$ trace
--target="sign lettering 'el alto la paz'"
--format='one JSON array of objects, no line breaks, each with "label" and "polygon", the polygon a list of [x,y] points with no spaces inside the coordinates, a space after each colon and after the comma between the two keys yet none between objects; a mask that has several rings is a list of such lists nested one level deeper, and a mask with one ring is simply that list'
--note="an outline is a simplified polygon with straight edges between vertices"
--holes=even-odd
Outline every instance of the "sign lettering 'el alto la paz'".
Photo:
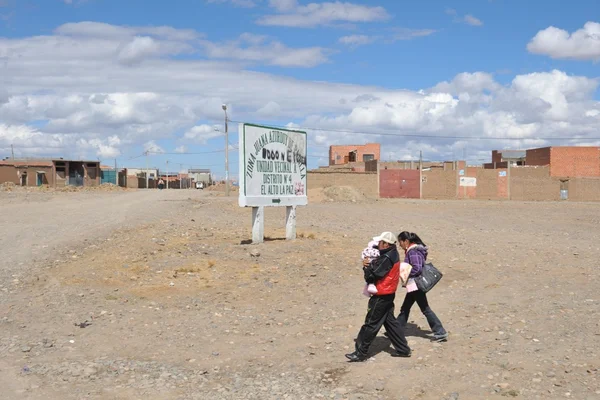
[{"label": "sign lettering 'el alto la paz'", "polygon": [[239,151],[240,169],[239,173],[240,181],[239,206],[245,207],[280,206],[294,206],[307,204],[307,187],[306,183],[307,169],[307,137],[306,132],[302,131],[262,126],[244,123],[239,123],[239,130],[240,144]]}]

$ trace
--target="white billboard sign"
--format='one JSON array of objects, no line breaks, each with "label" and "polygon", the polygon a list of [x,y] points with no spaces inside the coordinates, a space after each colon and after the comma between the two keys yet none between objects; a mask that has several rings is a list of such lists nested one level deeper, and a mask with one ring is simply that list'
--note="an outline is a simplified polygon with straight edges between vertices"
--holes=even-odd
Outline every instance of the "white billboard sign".
[{"label": "white billboard sign", "polygon": [[460,181],[459,183],[461,187],[475,187],[477,186],[476,181],[478,180],[474,177],[460,177]]},{"label": "white billboard sign", "polygon": [[307,137],[306,132],[244,123],[239,123],[239,178],[239,206],[244,207],[279,206],[294,206],[307,204]]}]

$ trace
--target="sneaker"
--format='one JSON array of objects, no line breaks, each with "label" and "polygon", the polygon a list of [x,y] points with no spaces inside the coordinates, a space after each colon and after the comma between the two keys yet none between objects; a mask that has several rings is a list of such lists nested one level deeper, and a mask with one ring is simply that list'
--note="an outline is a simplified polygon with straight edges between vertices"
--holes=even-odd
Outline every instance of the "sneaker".
[{"label": "sneaker", "polygon": [[350,360],[350,362],[361,362],[366,360],[368,358],[365,356],[361,355],[357,352],[355,350],[355,352],[347,354],[344,356]]},{"label": "sneaker", "polygon": [[449,336],[447,332],[443,334],[434,334],[433,336],[433,340],[437,342],[443,342],[447,341],[448,336]]}]

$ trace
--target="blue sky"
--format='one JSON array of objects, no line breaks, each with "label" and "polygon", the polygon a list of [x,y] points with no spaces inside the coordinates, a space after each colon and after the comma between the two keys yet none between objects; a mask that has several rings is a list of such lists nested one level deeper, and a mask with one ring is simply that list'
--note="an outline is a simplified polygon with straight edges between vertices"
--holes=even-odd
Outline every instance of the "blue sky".
[{"label": "blue sky", "polygon": [[[224,146],[220,103],[228,103],[232,120],[310,128],[309,167],[326,164],[327,146],[338,143],[380,141],[391,159],[411,159],[421,150],[427,159],[449,159],[466,154],[471,161],[484,160],[495,147],[533,147],[550,144],[597,144],[599,112],[597,84],[600,49],[600,2],[533,1],[481,0],[409,2],[389,1],[316,2],[281,0],[144,1],[140,0],[0,0],[0,60],[5,64],[0,79],[0,156],[6,156],[12,143],[20,155],[57,155],[99,158],[107,163],[134,166],[144,158],[131,159],[147,149],[156,151],[150,162],[160,168],[167,163],[211,167],[218,175],[223,173],[223,153],[187,154],[220,151]],[[232,170],[237,173],[236,124],[231,123]],[[376,136],[377,131],[424,136],[417,138]],[[477,140],[452,139],[456,136],[472,137]]]}]

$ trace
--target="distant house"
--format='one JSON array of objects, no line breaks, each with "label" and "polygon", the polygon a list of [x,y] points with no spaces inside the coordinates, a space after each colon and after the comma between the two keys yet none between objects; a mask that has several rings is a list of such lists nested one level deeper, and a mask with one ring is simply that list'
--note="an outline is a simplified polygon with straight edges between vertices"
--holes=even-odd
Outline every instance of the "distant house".
[{"label": "distant house", "polygon": [[492,162],[482,165],[487,169],[507,168],[510,163],[510,167],[517,166],[547,166],[549,169],[550,176],[566,178],[571,177],[600,177],[600,147],[588,146],[557,146],[553,147],[536,148],[524,150],[496,150],[492,151]]},{"label": "distant house", "polygon": [[492,163],[503,163],[510,162],[512,166],[521,166],[526,164],[527,150],[492,150]]},{"label": "distant house", "polygon": [[96,186],[100,185],[100,163],[97,161],[84,161],[66,160],[61,158],[59,159],[5,159],[0,162],[0,183],[11,182],[21,186],[37,186],[48,185],[52,187],[77,186]]},{"label": "distant house", "polygon": [[329,165],[339,165],[358,162],[366,162],[376,160],[380,160],[380,143],[368,143],[364,145],[331,145],[329,151]]}]

